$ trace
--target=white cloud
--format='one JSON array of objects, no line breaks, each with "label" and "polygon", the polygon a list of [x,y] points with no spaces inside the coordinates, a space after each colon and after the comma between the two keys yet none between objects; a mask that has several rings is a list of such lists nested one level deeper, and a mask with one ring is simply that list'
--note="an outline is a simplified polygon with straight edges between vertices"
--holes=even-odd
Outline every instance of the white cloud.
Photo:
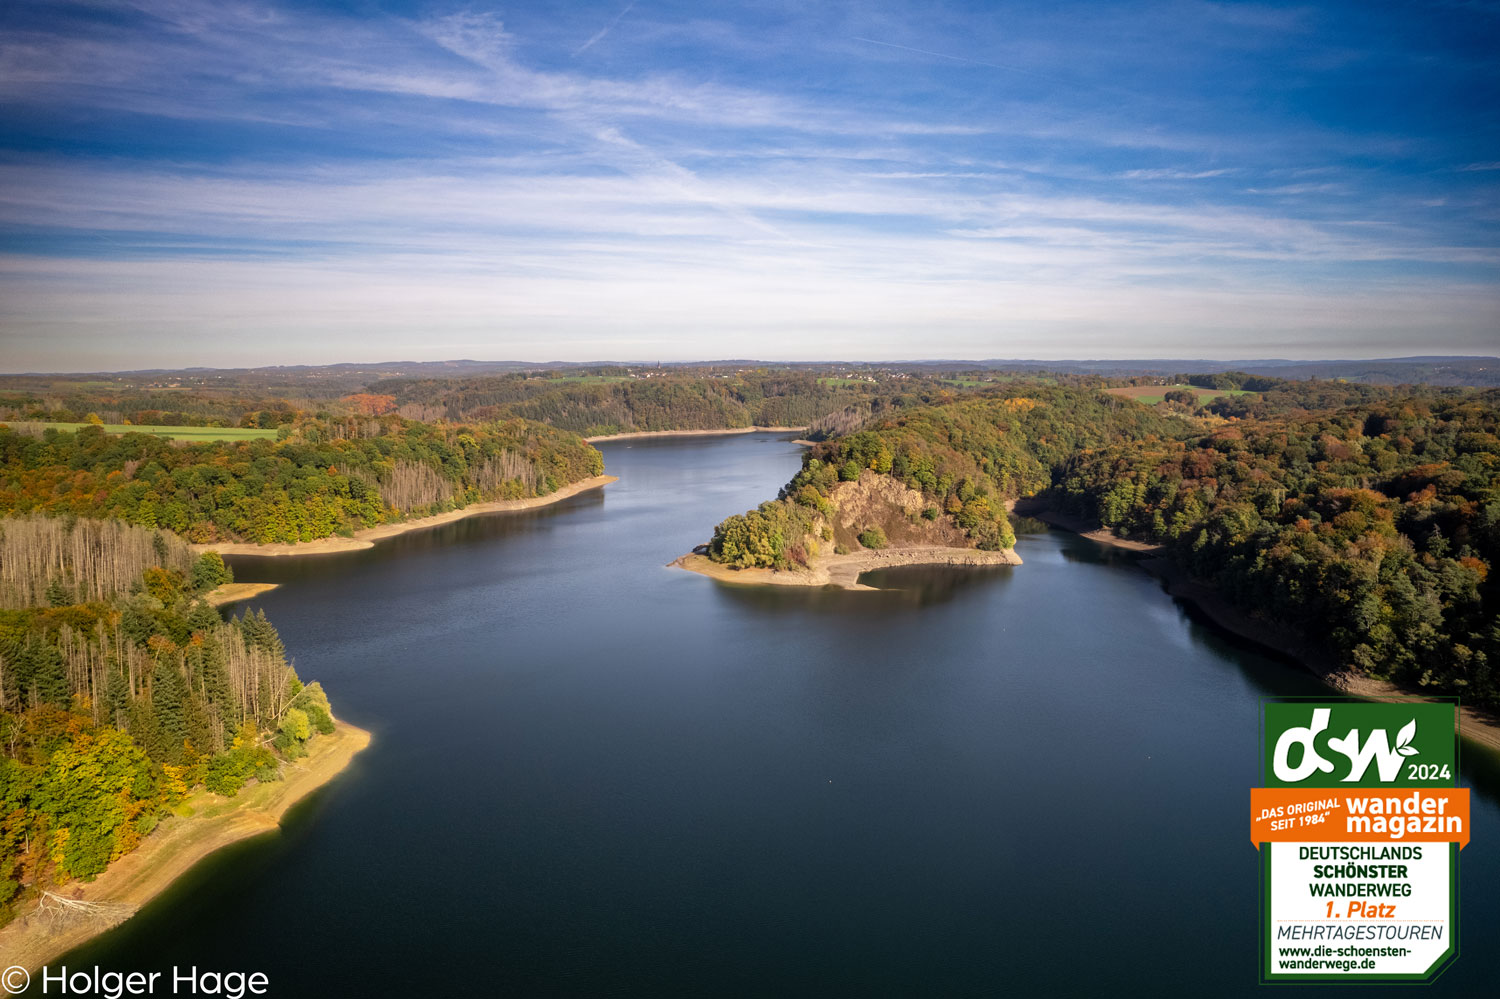
[{"label": "white cloud", "polygon": [[[704,356],[703,332],[724,336],[708,354],[829,354],[833,344],[873,356],[1015,354],[986,337],[1029,337],[1055,354],[1063,333],[1095,352],[1112,328],[1146,353],[1205,330],[1240,338],[1271,327],[1357,344],[1352,336],[1430,335],[1463,344],[1496,327],[1494,192],[1451,200],[1342,163],[1340,151],[1409,145],[1404,136],[1342,135],[1297,124],[1275,134],[1203,134],[1136,101],[1071,100],[1072,85],[1045,100],[1023,98],[1007,86],[961,88],[915,103],[890,52],[849,72],[882,72],[862,89],[806,86],[769,72],[760,81],[690,65],[630,67],[630,31],[598,44],[633,5],[587,37],[567,26],[550,58],[513,20],[474,11],[420,20],[359,20],[255,4],[212,5],[152,1],[153,31],[12,32],[0,40],[0,93],[24,107],[76,107],[105,118],[125,112],[281,131],[298,154],[260,160],[249,142],[202,162],[16,155],[0,163],[0,227],[48,234],[54,256],[0,258],[0,319],[7,342],[80,342],[96,331],[238,334],[271,329],[293,346],[325,330],[333,343],[404,342],[419,332],[432,350],[503,357],[529,344],[561,343],[580,357],[622,355],[599,345],[637,342],[669,356]],[[763,50],[847,58],[848,36],[792,38],[783,30]],[[1239,27],[1299,31],[1300,18],[1243,9]],[[744,56],[755,40],[689,24],[672,37],[685,46],[696,30]],[[1295,158],[1262,155],[1266,140],[1297,149]],[[1472,163],[1446,173],[1490,171],[1496,164]]]}]

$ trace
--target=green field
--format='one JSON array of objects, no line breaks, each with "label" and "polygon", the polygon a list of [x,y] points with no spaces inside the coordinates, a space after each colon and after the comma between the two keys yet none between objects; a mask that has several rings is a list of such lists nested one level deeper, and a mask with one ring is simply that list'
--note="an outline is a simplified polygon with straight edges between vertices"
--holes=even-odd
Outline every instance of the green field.
[{"label": "green field", "polygon": [[[105,424],[102,429],[108,434],[121,434],[135,432],[148,434],[169,439],[200,442],[230,440],[276,439],[277,429],[265,429],[175,426],[142,426]],[[86,423],[15,421],[13,425],[56,429],[60,431],[74,431],[90,425]]]},{"label": "green field", "polygon": [[1175,390],[1184,390],[1194,392],[1200,405],[1220,396],[1252,395],[1257,393],[1242,389],[1226,390],[1209,389],[1190,385],[1177,384],[1166,386],[1143,386],[1112,388],[1104,390],[1109,393],[1133,399],[1146,405],[1156,405],[1163,401],[1167,392]]}]

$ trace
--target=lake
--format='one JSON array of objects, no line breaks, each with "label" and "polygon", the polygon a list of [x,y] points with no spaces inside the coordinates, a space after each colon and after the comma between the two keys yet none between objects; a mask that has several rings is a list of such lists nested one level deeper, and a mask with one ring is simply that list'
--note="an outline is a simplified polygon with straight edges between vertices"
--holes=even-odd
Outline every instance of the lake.
[{"label": "lake", "polygon": [[[256,601],[278,627],[303,679],[322,681],[339,716],[373,731],[374,743],[341,778],[290,813],[284,831],[217,853],[128,923],[65,960],[72,967],[264,971],[276,996],[493,995],[1258,995],[1258,855],[1248,839],[1248,788],[1258,783],[1259,698],[1324,691],[1305,671],[1250,650],[1199,623],[1126,556],[1057,530],[1021,534],[1019,568],[894,570],[868,577],[883,593],[734,587],[664,566],[707,537],[716,521],[768,498],[797,470],[801,450],[784,435],[621,440],[600,447],[617,484],[532,512],[476,518],[388,540],[367,551],[297,560],[231,559],[239,578],[283,583]],[[1424,995],[1490,994],[1494,964],[1482,950],[1500,934],[1500,812],[1496,763],[1467,746],[1463,783],[1474,785],[1473,846],[1463,852],[1462,939],[1471,950]]]}]

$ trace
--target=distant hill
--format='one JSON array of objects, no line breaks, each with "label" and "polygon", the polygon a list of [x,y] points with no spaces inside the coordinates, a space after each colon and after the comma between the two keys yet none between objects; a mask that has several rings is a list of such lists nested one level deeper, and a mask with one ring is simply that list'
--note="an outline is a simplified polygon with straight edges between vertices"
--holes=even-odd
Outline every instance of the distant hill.
[{"label": "distant hill", "polygon": [[[1115,376],[1144,375],[1204,374],[1232,370],[1296,380],[1315,378],[1343,380],[1376,384],[1418,384],[1487,387],[1500,386],[1500,358],[1465,356],[1414,356],[1398,358],[1359,360],[1291,360],[1283,359],[1193,360],[1171,359],[1048,361],[994,359],[978,362],[985,368],[1008,371],[1033,372],[1042,370]],[[956,362],[933,362],[946,365]]]},{"label": "distant hill", "polygon": [[1500,356],[1412,356],[1363,360],[1325,360],[1253,359],[1223,360],[1168,358],[1114,359],[912,359],[897,361],[824,360],[795,362],[746,359],[675,361],[480,361],[469,359],[269,366],[231,369],[146,369],[124,372],[31,373],[0,376],[6,387],[21,387],[29,378],[47,382],[65,378],[176,378],[198,387],[220,379],[272,387],[316,387],[331,391],[349,391],[380,379],[469,377],[527,371],[616,368],[714,369],[730,371],[760,368],[808,370],[834,368],[921,372],[979,370],[1024,373],[1093,374],[1112,377],[1202,374],[1233,370],[1297,380],[1313,378],[1379,384],[1418,384],[1485,387],[1500,386]]}]

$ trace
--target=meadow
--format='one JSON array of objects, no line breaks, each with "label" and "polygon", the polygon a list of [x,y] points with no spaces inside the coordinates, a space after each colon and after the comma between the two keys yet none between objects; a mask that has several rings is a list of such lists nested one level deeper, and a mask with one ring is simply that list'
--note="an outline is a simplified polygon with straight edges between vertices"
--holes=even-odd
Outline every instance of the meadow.
[{"label": "meadow", "polygon": [[[186,426],[153,426],[118,424],[103,424],[102,428],[107,434],[144,433],[167,439],[196,442],[249,440],[256,439],[275,439],[278,431],[273,429]],[[86,423],[18,421],[7,424],[18,431],[33,429],[38,432],[48,429],[71,432],[90,425]]]}]

